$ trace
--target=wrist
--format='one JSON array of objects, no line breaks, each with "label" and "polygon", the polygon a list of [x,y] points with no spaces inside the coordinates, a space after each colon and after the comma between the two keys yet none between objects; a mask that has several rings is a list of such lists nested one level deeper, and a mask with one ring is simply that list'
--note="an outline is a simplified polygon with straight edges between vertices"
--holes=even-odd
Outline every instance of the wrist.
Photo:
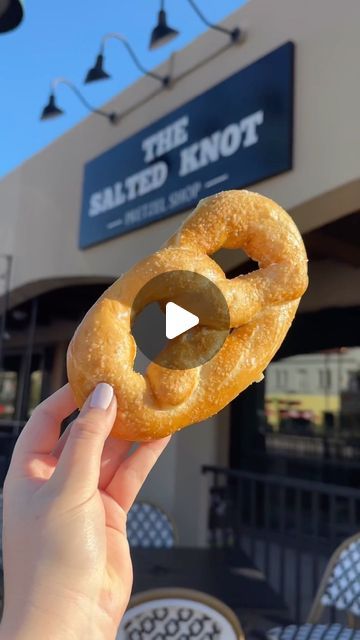
[{"label": "wrist", "polygon": [[112,623],[104,615],[102,611],[99,615],[92,607],[91,611],[81,603],[69,604],[64,610],[59,603],[59,608],[54,611],[54,607],[47,608],[45,602],[43,606],[29,604],[24,607],[20,605],[12,612],[5,605],[0,627],[0,640],[82,640],[86,638],[90,640],[115,640],[117,630]]},{"label": "wrist", "polygon": [[69,640],[77,640],[80,638],[77,620],[73,620],[71,626],[60,616],[45,615],[42,611],[36,610],[22,610],[20,607],[16,616],[8,613],[5,609],[0,627],[0,640],[34,640],[40,638],[44,640],[48,638],[54,640],[65,640],[66,637]]}]

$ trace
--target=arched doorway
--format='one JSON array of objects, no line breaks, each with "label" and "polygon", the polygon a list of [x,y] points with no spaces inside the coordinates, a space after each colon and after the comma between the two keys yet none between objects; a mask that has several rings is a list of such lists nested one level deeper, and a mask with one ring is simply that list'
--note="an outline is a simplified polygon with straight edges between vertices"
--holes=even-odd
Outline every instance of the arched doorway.
[{"label": "arched doorway", "polygon": [[5,329],[2,342],[2,367],[0,371],[0,483],[3,479],[11,452],[18,434],[34,408],[39,402],[66,382],[66,352],[68,344],[77,326],[87,311],[101,294],[109,283],[93,283],[85,282],[80,284],[71,284],[48,290],[38,295],[33,296],[21,294],[25,300],[9,309],[6,315]]}]

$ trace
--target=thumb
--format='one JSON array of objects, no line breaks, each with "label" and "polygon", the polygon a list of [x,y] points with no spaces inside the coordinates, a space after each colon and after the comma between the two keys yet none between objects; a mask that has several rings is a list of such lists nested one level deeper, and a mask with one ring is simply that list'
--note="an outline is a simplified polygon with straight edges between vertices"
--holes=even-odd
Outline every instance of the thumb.
[{"label": "thumb", "polygon": [[99,383],[84,404],[77,418],[73,423],[55,470],[49,482],[57,491],[69,488],[71,492],[80,490],[84,499],[91,496],[98,487],[100,471],[101,458],[105,441],[111,431],[116,415],[116,399],[112,387],[106,383]]}]

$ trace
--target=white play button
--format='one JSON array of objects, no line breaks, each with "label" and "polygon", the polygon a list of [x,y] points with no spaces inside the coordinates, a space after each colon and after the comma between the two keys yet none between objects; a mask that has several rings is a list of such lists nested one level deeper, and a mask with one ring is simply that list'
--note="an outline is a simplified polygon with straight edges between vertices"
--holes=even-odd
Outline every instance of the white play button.
[{"label": "white play button", "polygon": [[135,362],[135,371],[144,373],[149,361],[160,367],[172,370],[184,370],[196,368],[210,361],[219,351],[229,335],[230,327],[230,319],[227,303],[220,289],[210,280],[204,276],[192,271],[182,270],[164,272],[150,279],[137,293],[132,303],[131,312],[131,331],[139,351],[145,356],[143,363]]},{"label": "white play button", "polygon": [[199,317],[173,302],[168,302],[166,305],[166,339],[172,339],[187,331],[195,326],[199,323]]}]

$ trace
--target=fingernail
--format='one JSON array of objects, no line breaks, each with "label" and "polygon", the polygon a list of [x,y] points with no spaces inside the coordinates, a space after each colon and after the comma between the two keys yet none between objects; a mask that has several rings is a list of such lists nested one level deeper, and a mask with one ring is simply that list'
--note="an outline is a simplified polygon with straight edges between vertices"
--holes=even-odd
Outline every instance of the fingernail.
[{"label": "fingernail", "polygon": [[99,383],[96,387],[92,394],[90,401],[90,407],[105,410],[109,407],[113,397],[114,392],[112,386],[106,383]]}]

